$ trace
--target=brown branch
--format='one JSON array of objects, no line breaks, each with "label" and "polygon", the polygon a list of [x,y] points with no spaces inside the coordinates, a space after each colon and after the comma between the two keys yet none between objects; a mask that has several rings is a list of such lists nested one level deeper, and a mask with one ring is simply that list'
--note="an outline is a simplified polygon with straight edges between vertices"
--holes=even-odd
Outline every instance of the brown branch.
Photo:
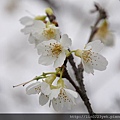
[{"label": "brown branch", "polygon": [[71,54],[68,58],[69,61],[71,65],[75,75],[76,79],[80,86],[83,91],[86,92],[85,87],[84,89],[83,78],[83,68],[81,63],[81,65],[80,69],[81,67],[80,72],[76,66],[76,64],[75,64],[73,55]]},{"label": "brown branch", "polygon": [[[91,106],[91,102],[90,104],[89,99],[86,93],[86,92],[83,82],[78,83],[81,85],[79,86],[77,86],[70,76],[66,68],[67,66],[66,67],[67,61],[68,59],[69,61],[70,62],[75,74],[77,80],[79,80],[81,78],[82,81],[83,76],[79,74],[79,72],[74,61],[74,59],[72,55],[71,55],[65,60],[64,65],[64,72],[63,77],[69,80],[69,81],[73,86],[80,96],[84,102],[85,105],[90,115],[95,115],[95,112],[94,114],[93,110]],[[95,119],[90,119],[93,120]]]},{"label": "brown branch", "polygon": [[[66,77],[69,81],[74,87],[79,94],[82,99],[83,100],[86,107],[90,115],[95,115],[95,113],[94,113],[92,108],[91,105],[91,104],[88,97],[86,93],[85,86],[83,80],[83,68],[82,64],[79,65],[81,65],[80,69],[77,68],[75,62],[74,63],[74,59],[73,55],[70,55],[68,58],[69,61],[71,65],[75,75],[77,81],[79,85],[79,87],[75,85],[74,81],[71,79],[66,69],[65,74],[65,79]],[[91,120],[95,120],[93,119],[91,118]]]},{"label": "brown branch", "polygon": [[[92,109],[91,105],[89,101],[89,99],[86,94],[86,93],[81,90],[79,86],[77,86],[68,73],[67,69],[66,68],[65,66],[64,71],[63,77],[69,80],[70,83],[72,84],[76,91],[80,96],[84,102],[85,105],[88,111],[90,116],[96,115],[95,114]],[[91,118],[91,120],[96,120],[98,119]]]}]

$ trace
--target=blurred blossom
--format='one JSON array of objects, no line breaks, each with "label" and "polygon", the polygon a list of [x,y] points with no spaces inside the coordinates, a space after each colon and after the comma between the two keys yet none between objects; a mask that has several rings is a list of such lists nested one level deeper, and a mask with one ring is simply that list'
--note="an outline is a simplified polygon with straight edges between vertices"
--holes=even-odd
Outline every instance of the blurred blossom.
[{"label": "blurred blossom", "polygon": [[26,17],[24,17],[20,19],[21,24],[25,25],[25,27],[20,31],[23,32],[25,34],[29,34],[29,41],[31,44],[35,44],[36,47],[39,43],[40,43],[44,41],[47,41],[51,39],[59,40],[60,38],[60,33],[59,28],[54,25],[49,23],[45,24],[44,22],[40,20],[36,20],[36,19],[25,16]]},{"label": "blurred blossom", "polygon": [[107,20],[104,20],[98,28],[98,29],[94,37],[94,40],[101,40],[101,42],[105,44],[107,46],[113,46],[114,44],[114,35],[112,31],[110,30],[109,29],[109,25]]},{"label": "blurred blossom", "polygon": [[14,12],[19,6],[19,4],[20,0],[8,0],[7,4],[6,4],[5,8],[7,12]]}]

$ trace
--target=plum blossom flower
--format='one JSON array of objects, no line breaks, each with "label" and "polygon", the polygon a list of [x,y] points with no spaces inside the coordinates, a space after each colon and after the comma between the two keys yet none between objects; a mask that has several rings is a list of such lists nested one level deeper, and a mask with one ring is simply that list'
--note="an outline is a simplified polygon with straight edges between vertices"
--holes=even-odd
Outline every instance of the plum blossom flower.
[{"label": "plum blossom flower", "polygon": [[94,69],[102,71],[106,69],[106,67],[108,64],[108,62],[105,57],[104,57],[98,53],[103,47],[103,42],[102,44],[100,40],[96,40],[94,41],[89,43],[85,46],[84,50],[76,50],[75,55],[81,58],[82,62],[85,72],[90,73],[94,74],[92,73],[94,73]]},{"label": "plum blossom flower", "polygon": [[95,40],[99,40],[97,39],[101,40],[101,42],[107,46],[113,46],[114,44],[114,36],[113,32],[109,30],[109,25],[107,21],[108,20],[104,20],[100,27],[98,29],[93,39]]},{"label": "plum blossom flower", "polygon": [[25,26],[21,31],[25,34],[29,34],[29,41],[31,44],[35,44],[36,47],[40,42],[45,41],[47,41],[51,39],[59,40],[60,38],[60,33],[59,28],[54,25],[49,23],[45,24],[43,21],[34,19],[26,16],[26,17],[21,18],[20,20],[21,24],[23,24]]},{"label": "plum blossom flower", "polygon": [[[49,107],[50,107],[52,103],[52,105],[56,112],[57,111],[61,111],[65,108],[71,110],[72,107],[76,104],[75,99],[75,98],[79,97],[78,96],[77,92],[74,91],[66,88],[66,85],[65,87],[63,79],[59,79],[57,83],[57,86],[52,85],[52,81],[54,80],[51,79],[48,84],[46,81],[42,82],[36,82],[29,85],[26,89],[26,93],[29,95],[35,94],[39,94],[40,95],[39,98],[39,104],[43,106],[44,105],[49,101]],[[54,78],[55,80],[55,76],[51,76]]]},{"label": "plum blossom flower", "polygon": [[49,96],[50,102],[49,106],[50,104],[51,106],[51,102],[53,107],[56,111],[60,111],[65,108],[66,108],[70,110],[71,110],[72,106],[76,104],[75,102],[75,98],[79,97],[78,96],[77,92],[74,91],[69,89],[65,88],[64,81],[61,79],[57,81],[62,82],[62,85],[60,82],[57,88],[51,90],[51,92]]},{"label": "plum blossom flower", "polygon": [[[45,82],[36,82],[31,84],[26,88],[26,92],[28,95],[35,94],[40,94],[39,99],[39,104],[43,106],[44,105],[48,102],[49,98],[49,96],[48,96],[50,92],[50,88],[49,84],[48,84]],[[46,94],[45,94],[41,91],[47,91]]]},{"label": "plum blossom flower", "polygon": [[54,74],[49,76],[42,82],[37,82],[33,83],[26,88],[26,92],[28,95],[35,94],[40,94],[39,99],[39,104],[43,106],[44,105],[49,101],[49,95],[51,92],[50,86],[55,79],[56,77],[56,75]]},{"label": "plum blossom flower", "polygon": [[71,45],[71,40],[66,34],[64,35],[63,35],[59,41],[54,40],[54,39],[47,41],[43,41],[42,43],[38,44],[37,48],[39,56],[40,55],[41,55],[39,59],[39,64],[45,65],[49,65],[53,63],[54,61],[54,66],[55,68],[60,67],[62,66],[66,57],[66,51]]},{"label": "plum blossom flower", "polygon": [[51,90],[51,95],[50,93],[49,99],[51,99],[50,103],[51,101],[53,106],[53,107],[56,111],[60,111],[64,108],[66,108],[70,110],[71,110],[72,106],[76,104],[75,102],[75,98],[79,97],[78,96],[78,94],[74,91],[69,89],[63,88],[58,88],[60,89],[55,89]]},{"label": "plum blossom flower", "polygon": [[50,86],[55,79],[56,79],[56,75],[54,74],[49,75],[51,76],[47,76],[47,78],[42,82],[38,82],[38,81],[29,85],[26,89],[26,93],[29,95],[36,94],[40,94],[39,99],[39,104],[43,106],[44,105],[49,101],[49,94],[51,93],[51,89]]}]

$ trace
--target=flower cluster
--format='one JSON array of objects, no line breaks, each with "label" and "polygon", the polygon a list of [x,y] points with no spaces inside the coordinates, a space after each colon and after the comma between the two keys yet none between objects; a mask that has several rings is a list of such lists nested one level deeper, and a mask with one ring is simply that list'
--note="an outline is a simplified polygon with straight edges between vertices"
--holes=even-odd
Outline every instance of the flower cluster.
[{"label": "flower cluster", "polygon": [[56,40],[56,41],[60,39],[60,33],[59,28],[54,25],[55,24],[50,24],[49,22],[45,23],[43,23],[45,22],[38,19],[32,18],[31,18],[27,16],[20,19],[21,25],[22,23],[25,27],[21,30],[24,34],[29,34],[29,41],[31,44],[35,44],[36,47],[39,43],[40,43],[44,41],[48,41],[52,39]]},{"label": "flower cluster", "polygon": [[31,17],[24,17],[20,19],[20,22],[25,26],[21,31],[25,34],[29,34],[29,42],[33,44],[35,44],[35,46],[37,49],[39,56],[40,54],[39,62],[40,64],[45,65],[49,65],[53,63],[55,68],[60,67],[62,66],[66,57],[66,52],[71,45],[71,43],[72,43],[70,38],[68,38],[68,35],[64,34],[64,35],[60,37],[60,32],[59,28],[54,25],[55,24],[50,24],[49,20],[46,24],[43,21],[30,18]]},{"label": "flower cluster", "polygon": [[[40,56],[39,60],[39,64],[46,65],[50,65],[54,63],[54,66],[55,68],[60,67],[62,66],[67,56],[68,50],[72,43],[71,39],[69,38],[67,34],[65,34],[61,36],[60,33],[59,27],[56,27],[55,24],[51,23],[48,21],[45,22],[45,20],[38,19],[38,17],[33,18],[35,19],[28,17],[24,17],[20,19],[20,22],[25,26],[21,31],[25,34],[29,34],[29,42],[33,44],[35,44],[37,51]],[[99,52],[102,49],[103,45],[99,40],[97,40],[90,43],[88,43],[84,49],[85,50],[77,50],[75,51],[75,55],[81,58],[84,68],[84,70],[88,73],[92,73],[94,72],[93,69],[100,70],[105,70],[107,65],[107,61],[104,57],[97,53],[95,52]],[[104,27],[107,23],[105,21],[101,27],[102,28],[99,28],[98,33],[101,34],[102,34],[101,37],[105,37],[108,32],[106,29],[108,28]],[[101,29],[105,29],[104,31],[106,31],[104,35],[99,31],[102,31]]]},{"label": "flower cluster", "polygon": [[39,104],[43,106],[44,105],[49,101],[49,106],[50,106],[52,102],[53,107],[56,111],[60,111],[64,109],[65,108],[69,109],[69,111],[72,107],[72,106],[76,104],[75,102],[75,98],[79,97],[78,96],[77,92],[74,91],[66,88],[64,82],[62,78],[61,78],[57,81],[57,85],[56,86],[52,85],[53,81],[56,79],[56,75],[54,74],[53,74],[49,76],[43,81],[41,82],[38,81],[29,85],[26,89],[26,93],[29,95],[33,94],[37,94],[41,95],[39,97]]},{"label": "flower cluster", "polygon": [[[73,91],[74,90],[67,89],[66,85],[64,83],[63,76],[64,72],[64,68],[66,65],[64,66],[65,61],[70,55],[74,53],[74,55],[80,58],[85,72],[94,74],[94,69],[102,71],[105,70],[108,63],[105,57],[104,57],[98,53],[103,47],[103,43],[100,42],[103,40],[96,40],[85,45],[84,49],[83,50],[79,49],[75,50],[71,50],[69,49],[72,44],[72,42],[68,35],[66,34],[61,35],[61,33],[57,23],[55,20],[55,17],[53,13],[52,9],[48,8],[47,10],[46,8],[46,15],[44,16],[36,16],[35,18],[27,17],[27,16],[20,19],[21,24],[25,26],[24,27],[21,31],[25,34],[29,34],[29,43],[34,44],[37,51],[38,55],[40,55],[39,60],[38,59],[39,64],[45,65],[47,66],[53,64],[54,68],[55,68],[56,72],[43,73],[41,76],[36,78],[31,81],[36,80],[37,80],[37,82],[33,83],[26,88],[26,92],[28,95],[35,94],[39,94],[39,101],[40,105],[45,105],[49,100],[49,107],[52,103],[54,109],[57,111],[61,111],[64,107],[65,108],[71,109],[74,104],[75,106],[75,100],[78,96],[77,92]],[[105,21],[105,25],[100,27],[98,31],[98,33],[102,38],[106,36],[100,32],[105,28],[105,34],[109,33],[108,32],[104,26],[106,26],[106,22]],[[58,81],[56,85],[53,85],[54,81]],[[42,82],[38,81],[38,80],[42,79]],[[28,83],[30,82],[23,84],[24,85]]]}]

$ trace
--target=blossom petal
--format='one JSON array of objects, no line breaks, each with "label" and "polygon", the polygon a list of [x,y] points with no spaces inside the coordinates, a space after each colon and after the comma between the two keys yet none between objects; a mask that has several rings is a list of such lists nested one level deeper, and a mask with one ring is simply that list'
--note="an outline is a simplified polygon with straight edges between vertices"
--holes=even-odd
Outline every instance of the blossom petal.
[{"label": "blossom petal", "polygon": [[55,61],[56,58],[52,56],[45,56],[41,55],[38,62],[40,63],[38,64],[47,65],[45,66],[50,65]]},{"label": "blossom petal", "polygon": [[55,110],[56,111],[62,111],[62,110],[64,107],[64,102],[62,98],[61,99],[59,95],[58,98],[54,99],[56,98],[53,98],[52,103],[53,107]]},{"label": "blossom petal", "polygon": [[39,54],[46,55],[50,56],[51,55],[52,56],[51,48],[50,45],[56,43],[56,40],[50,40],[48,41],[44,41],[38,44],[37,46],[38,54],[41,55]]},{"label": "blossom petal", "polygon": [[104,45],[103,42],[102,44],[100,40],[96,40],[91,42],[90,42],[86,45],[85,49],[88,49],[91,45],[92,51],[97,52],[101,51]]},{"label": "blossom petal", "polygon": [[30,84],[26,89],[26,92],[28,95],[33,94],[39,94],[41,90],[41,82],[38,82]]},{"label": "blossom petal", "polygon": [[[54,99],[50,100],[52,101],[53,109],[54,107],[55,111],[61,111],[64,106],[63,97],[64,96],[60,95],[60,92],[61,88],[59,89],[55,89],[57,90],[53,91],[54,95],[53,93],[54,97],[50,97]],[[56,95],[56,93],[57,93],[57,94]],[[56,98],[55,99],[55,97],[56,97]]]},{"label": "blossom petal", "polygon": [[73,101],[72,103],[71,99],[70,99],[65,102],[64,103],[64,107],[68,109],[69,110],[71,110],[73,105]]},{"label": "blossom petal", "polygon": [[57,98],[59,93],[60,93],[60,89],[53,89],[52,88],[51,93],[49,96],[50,100],[54,99],[52,98]]},{"label": "blossom petal", "polygon": [[60,92],[57,98],[53,98],[52,101],[53,108],[57,111],[60,111],[64,109],[65,108],[66,110],[66,108],[70,110],[75,103],[74,98],[75,95],[76,98],[77,96],[76,92],[75,94],[73,97],[73,91],[66,89],[60,88]]},{"label": "blossom petal", "polygon": [[25,28],[20,31],[24,33],[24,34],[28,34],[32,33],[32,34],[41,32],[45,26],[45,24],[41,21],[34,20],[34,21],[33,25],[26,26]]},{"label": "blossom petal", "polygon": [[20,19],[21,24],[25,25],[26,26],[34,24],[33,23],[33,19],[27,16],[23,17]]},{"label": "blossom petal", "polygon": [[66,34],[65,34],[61,37],[60,42],[65,49],[66,47],[66,49],[70,47],[72,43],[71,39],[67,37],[69,36]]},{"label": "blossom petal", "polygon": [[[63,105],[63,107],[68,109],[71,110],[71,108],[73,105],[74,103],[75,105],[74,98],[72,95],[65,91],[65,88],[63,91],[64,95],[63,94],[62,98],[60,97],[63,101],[62,107]],[[72,99],[71,100],[71,98],[72,98]]]},{"label": "blossom petal", "polygon": [[92,65],[94,69],[102,71],[105,70],[107,65],[108,65],[108,60],[107,62],[106,58],[101,55],[97,53],[92,53],[91,57],[92,59]]},{"label": "blossom petal", "polygon": [[51,92],[50,85],[48,83],[44,82],[42,82],[41,85],[41,89],[42,93],[46,94],[44,95],[49,95]]},{"label": "blossom petal", "polygon": [[39,98],[39,104],[43,106],[44,105],[48,102],[49,98],[50,97],[46,95],[45,96],[42,92]]},{"label": "blossom petal", "polygon": [[114,35],[110,32],[109,32],[106,37],[102,42],[106,45],[109,46],[113,46],[114,44]]},{"label": "blossom petal", "polygon": [[30,34],[28,41],[32,44],[36,44],[35,45],[36,48],[37,46],[41,41],[37,39],[32,35],[34,34]]},{"label": "blossom petal", "polygon": [[51,50],[48,44],[47,46],[44,42],[46,41],[43,42],[38,44],[37,47],[38,54],[41,55],[41,54],[45,56],[50,55],[52,56]]},{"label": "blossom petal", "polygon": [[82,58],[82,62],[84,70],[84,71],[88,73],[92,73],[93,75],[94,72],[93,67],[90,62],[88,62],[86,63]]},{"label": "blossom petal", "polygon": [[46,45],[50,46],[50,44],[58,43],[57,42],[57,41],[53,39],[52,39],[48,41],[43,41],[42,43],[45,47],[45,45],[48,46]]},{"label": "blossom petal", "polygon": [[42,34],[42,30],[41,32],[37,32],[32,35],[41,42],[46,41],[47,41],[46,36],[45,38]]},{"label": "blossom petal", "polygon": [[31,36],[33,35],[31,33],[28,39],[28,41],[32,44],[36,43],[36,41],[35,37]]},{"label": "blossom petal", "polygon": [[70,98],[74,105],[75,103],[76,105],[75,101],[75,97],[76,99],[78,97],[78,93],[74,91],[69,89],[65,89],[67,96]]},{"label": "blossom petal", "polygon": [[60,32],[59,28],[56,27],[56,35],[55,40],[60,40]]},{"label": "blossom petal", "polygon": [[60,111],[59,108],[59,107],[57,99],[54,98],[52,101],[52,104],[55,111]]},{"label": "blossom petal", "polygon": [[54,66],[55,68],[60,67],[63,65],[66,58],[66,55],[64,51],[62,52],[61,52],[56,60],[55,59]]},{"label": "blossom petal", "polygon": [[70,94],[75,98],[79,97],[78,96],[78,93],[72,90],[68,89],[66,89],[64,88],[66,92]]}]

